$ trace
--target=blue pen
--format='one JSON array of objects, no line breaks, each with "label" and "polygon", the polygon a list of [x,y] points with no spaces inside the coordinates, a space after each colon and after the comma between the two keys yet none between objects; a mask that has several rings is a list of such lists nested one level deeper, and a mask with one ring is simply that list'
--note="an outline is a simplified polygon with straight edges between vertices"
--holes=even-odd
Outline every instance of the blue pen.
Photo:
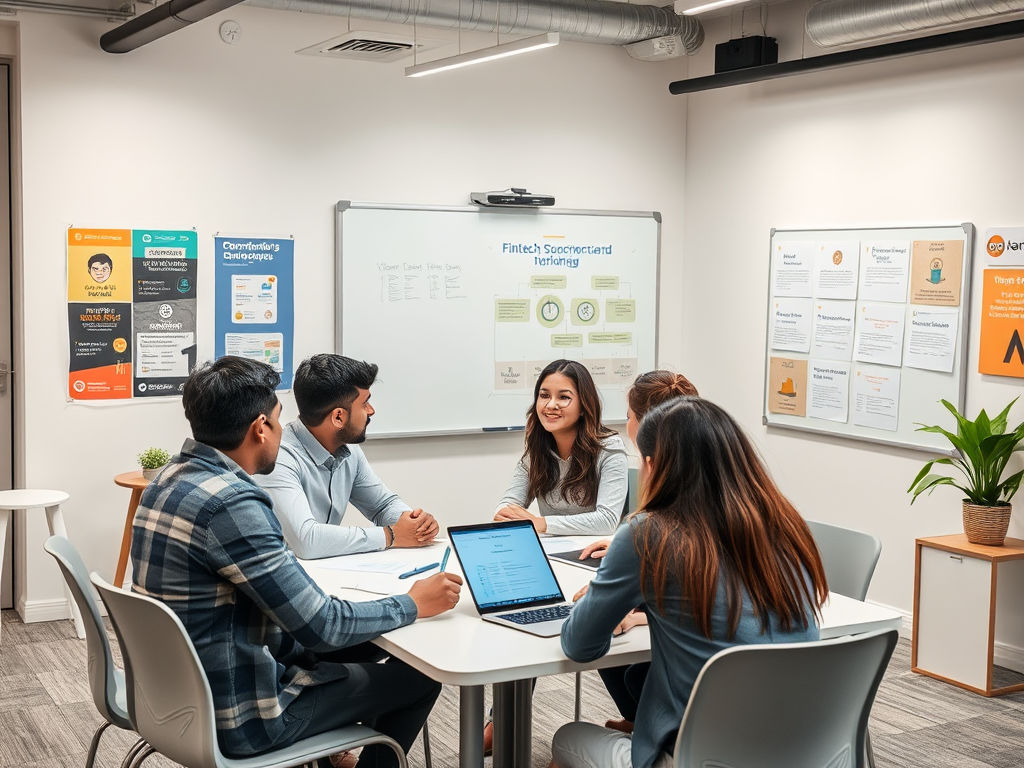
[{"label": "blue pen", "polygon": [[437,562],[431,564],[425,565],[399,575],[398,578],[403,579],[431,570],[439,565]]},{"label": "blue pen", "polygon": [[447,546],[440,565],[440,572],[444,572],[451,552],[451,546]]}]

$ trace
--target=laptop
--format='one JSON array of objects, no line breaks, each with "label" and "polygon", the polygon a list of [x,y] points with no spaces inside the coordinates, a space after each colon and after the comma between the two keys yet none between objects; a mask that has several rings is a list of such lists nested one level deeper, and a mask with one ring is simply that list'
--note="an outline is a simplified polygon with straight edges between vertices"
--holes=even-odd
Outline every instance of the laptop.
[{"label": "laptop", "polygon": [[534,527],[528,520],[448,527],[448,536],[461,565],[465,580],[482,619],[543,637],[558,636],[573,606],[566,601]]}]

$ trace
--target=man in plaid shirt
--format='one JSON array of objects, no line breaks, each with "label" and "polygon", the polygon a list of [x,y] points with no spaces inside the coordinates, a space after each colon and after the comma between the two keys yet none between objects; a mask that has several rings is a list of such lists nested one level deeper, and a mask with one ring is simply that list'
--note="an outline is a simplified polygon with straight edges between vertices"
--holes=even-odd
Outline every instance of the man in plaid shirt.
[{"label": "man in plaid shirt", "polygon": [[[269,497],[251,478],[272,471],[282,435],[277,373],[264,363],[228,356],[196,369],[185,384],[182,401],[194,435],[144,492],[133,524],[133,590],[164,602],[182,619],[211,683],[221,750],[232,756],[254,755],[342,725],[362,722],[393,738],[408,752],[440,691],[441,686],[394,658],[383,664],[371,663],[381,654],[367,642],[383,633],[450,609],[458,602],[461,578],[444,572],[415,583],[408,594],[367,602],[348,602],[324,595],[287,549]],[[362,768],[398,765],[391,749],[376,745],[364,749],[358,765]]]}]

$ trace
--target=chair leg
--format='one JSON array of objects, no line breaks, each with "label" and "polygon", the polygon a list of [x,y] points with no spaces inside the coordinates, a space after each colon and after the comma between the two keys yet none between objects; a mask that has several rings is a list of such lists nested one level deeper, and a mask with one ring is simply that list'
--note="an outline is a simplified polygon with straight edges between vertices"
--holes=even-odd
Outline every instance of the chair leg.
[{"label": "chair leg", "polygon": [[581,705],[582,687],[581,672],[577,672],[575,678],[575,700],[574,721],[578,723],[581,719]]},{"label": "chair leg", "polygon": [[428,724],[424,722],[422,732],[425,760],[425,768],[432,768],[432,763],[430,745]]},{"label": "chair leg", "polygon": [[120,768],[128,768],[128,766],[142,748],[146,746],[145,740],[140,738],[131,746],[121,764]]},{"label": "chair leg", "polygon": [[99,726],[95,732],[90,745],[85,766],[85,768],[92,768],[95,760],[96,754],[101,737],[103,733],[111,724],[110,722],[105,722]]},{"label": "chair leg", "polygon": [[128,768],[139,768],[147,758],[157,751],[147,743],[143,748],[137,751],[129,764]]}]

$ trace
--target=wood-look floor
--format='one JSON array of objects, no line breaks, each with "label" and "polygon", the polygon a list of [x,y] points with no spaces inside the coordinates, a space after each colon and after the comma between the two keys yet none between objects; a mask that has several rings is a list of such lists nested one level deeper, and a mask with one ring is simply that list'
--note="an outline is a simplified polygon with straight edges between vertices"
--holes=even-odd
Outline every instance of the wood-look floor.
[{"label": "wood-look floor", "polygon": [[[101,721],[94,708],[87,685],[85,642],[76,638],[70,621],[24,625],[12,610],[0,613],[0,768],[83,768],[92,733]],[[877,698],[872,717],[871,731],[878,768],[1024,768],[1024,693],[988,699],[910,672],[908,641],[899,644]],[[534,701],[534,767],[547,767],[551,735],[560,725],[572,719],[574,680],[569,675],[540,679]],[[457,768],[458,691],[446,687],[429,720],[434,768]],[[617,715],[596,673],[584,674],[583,718],[598,723]],[[99,768],[116,768],[133,740],[132,735],[112,728],[104,735],[97,762]],[[410,756],[410,765],[419,768],[425,765],[420,741]],[[150,768],[174,768],[171,762],[156,755],[145,763]]]}]

